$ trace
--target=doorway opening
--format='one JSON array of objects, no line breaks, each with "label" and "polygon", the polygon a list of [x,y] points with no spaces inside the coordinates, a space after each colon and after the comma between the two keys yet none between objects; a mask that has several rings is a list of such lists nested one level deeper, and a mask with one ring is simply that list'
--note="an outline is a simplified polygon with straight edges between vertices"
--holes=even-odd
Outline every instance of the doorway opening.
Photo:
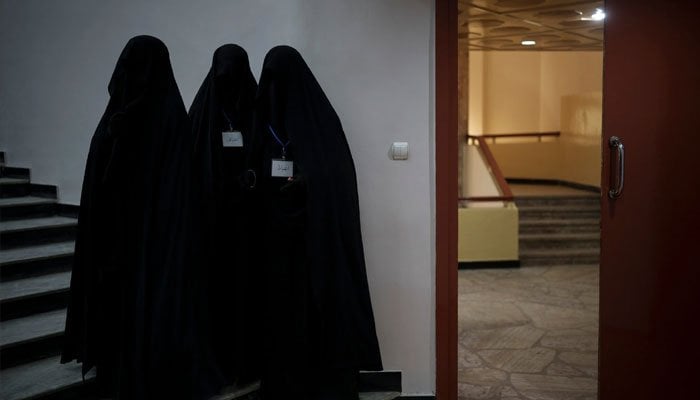
[{"label": "doorway opening", "polygon": [[458,5],[458,176],[458,320],[457,393],[458,399],[523,399],[558,398],[595,399],[597,392],[601,157],[603,2],[459,0]]}]

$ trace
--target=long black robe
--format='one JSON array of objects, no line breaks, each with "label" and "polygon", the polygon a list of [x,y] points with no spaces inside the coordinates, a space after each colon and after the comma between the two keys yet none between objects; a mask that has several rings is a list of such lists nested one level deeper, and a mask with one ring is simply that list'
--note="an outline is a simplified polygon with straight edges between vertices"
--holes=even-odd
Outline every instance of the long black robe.
[{"label": "long black robe", "polygon": [[217,388],[206,388],[208,383],[201,376],[215,377],[209,373],[197,330],[199,316],[195,315],[193,296],[197,291],[196,252],[190,241],[196,215],[195,205],[191,195],[191,172],[193,140],[190,123],[172,72],[167,48],[160,40],[149,36],[136,36],[128,42],[120,56],[109,84],[110,100],[91,141],[83,185],[62,362],[82,361],[84,373],[96,366],[98,387],[103,395],[123,399],[184,398],[205,398]]},{"label": "long black robe", "polygon": [[[203,245],[206,249],[202,267],[206,269],[206,288],[203,311],[208,313],[210,342],[220,368],[228,383],[243,383],[259,378],[259,304],[259,267],[251,264],[250,256],[256,256],[256,243],[250,240],[256,228],[256,203],[251,197],[247,187],[254,182],[246,181],[246,160],[252,141],[252,116],[257,84],[249,66],[248,56],[244,49],[234,44],[227,44],[218,48],[213,55],[212,65],[191,105],[189,113],[195,137],[195,167],[198,185],[196,189],[202,197]],[[241,131],[243,139],[243,147],[223,147],[222,131]]]},{"label": "long black robe", "polygon": [[[266,249],[261,254],[265,276],[267,305],[265,316],[265,369],[262,382],[262,392],[265,399],[293,398],[302,399],[357,399],[356,376],[358,370],[381,370],[382,365],[368,287],[362,241],[356,175],[353,160],[340,120],[323,91],[299,53],[290,46],[278,46],[269,51],[265,59],[256,100],[255,143],[250,162],[258,177],[257,189],[262,197],[266,216],[264,242]],[[286,159],[294,162],[294,179],[272,177],[271,162],[282,156],[282,146],[286,141]]]}]

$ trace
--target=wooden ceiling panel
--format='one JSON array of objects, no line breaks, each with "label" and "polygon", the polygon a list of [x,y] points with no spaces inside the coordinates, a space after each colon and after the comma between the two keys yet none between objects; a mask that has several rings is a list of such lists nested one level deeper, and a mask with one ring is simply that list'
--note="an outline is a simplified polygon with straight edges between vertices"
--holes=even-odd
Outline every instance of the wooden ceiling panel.
[{"label": "wooden ceiling panel", "polygon": [[[601,51],[603,44],[603,22],[590,20],[590,16],[603,6],[603,1],[547,0],[459,0],[460,19],[459,34],[460,41],[467,42],[471,50],[574,51]],[[524,46],[520,43],[524,40],[535,40],[536,46]]]}]

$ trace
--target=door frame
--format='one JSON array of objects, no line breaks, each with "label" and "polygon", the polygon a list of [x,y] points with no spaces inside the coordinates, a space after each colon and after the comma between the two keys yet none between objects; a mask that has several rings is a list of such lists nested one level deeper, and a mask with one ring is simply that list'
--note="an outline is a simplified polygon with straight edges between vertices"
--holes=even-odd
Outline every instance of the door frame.
[{"label": "door frame", "polygon": [[457,0],[436,0],[435,5],[435,133],[436,231],[436,300],[436,399],[441,400],[457,400],[457,357],[458,351],[457,300],[457,255],[458,233],[457,217],[458,197],[458,84],[457,80],[458,32],[458,13]]}]

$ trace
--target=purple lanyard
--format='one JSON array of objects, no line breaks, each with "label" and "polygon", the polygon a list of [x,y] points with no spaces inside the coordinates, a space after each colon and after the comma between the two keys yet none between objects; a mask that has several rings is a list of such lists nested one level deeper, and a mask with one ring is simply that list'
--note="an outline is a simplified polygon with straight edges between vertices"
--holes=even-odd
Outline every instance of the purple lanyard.
[{"label": "purple lanyard", "polygon": [[282,160],[285,160],[286,156],[286,147],[290,144],[290,140],[289,140],[285,143],[280,139],[270,124],[268,124],[268,127],[270,132],[279,145],[281,146],[282,150]]}]

